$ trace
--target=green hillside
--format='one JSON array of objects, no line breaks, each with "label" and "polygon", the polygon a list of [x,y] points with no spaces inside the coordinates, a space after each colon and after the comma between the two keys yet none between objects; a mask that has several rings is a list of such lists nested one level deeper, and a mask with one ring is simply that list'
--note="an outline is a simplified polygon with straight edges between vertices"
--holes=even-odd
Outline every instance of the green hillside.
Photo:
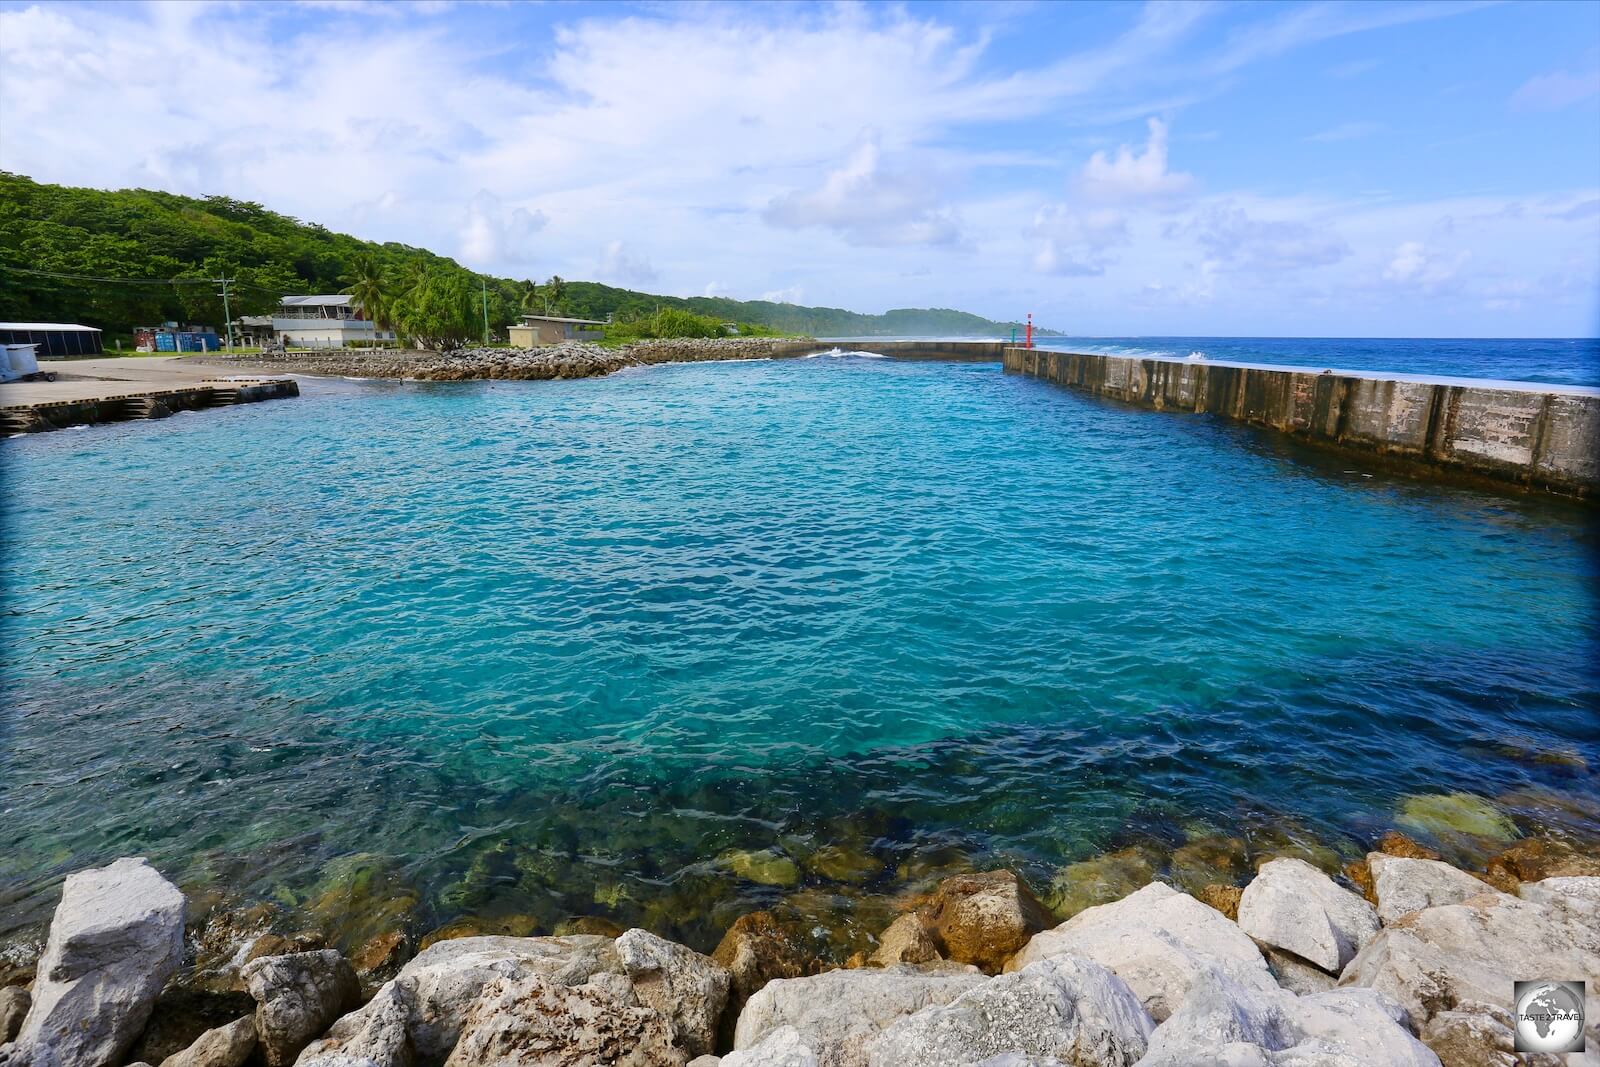
[{"label": "green hillside", "polygon": [[529,302],[526,281],[480,275],[427,250],[394,243],[367,242],[267,210],[260,205],[219,196],[196,198],[149,190],[108,191],[37,183],[24,176],[0,172],[0,320],[80,322],[118,336],[139,325],[175,319],[221,325],[224,315],[218,286],[204,281],[229,276],[232,315],[267,313],[283,294],[340,292],[361,266],[393,287],[431,278],[430,298],[476,334],[481,332],[481,283],[488,284],[490,323],[498,334],[526,307],[587,318],[637,319],[665,307],[812,336],[1002,334],[1014,326],[947,309],[896,309],[881,315],[762,301],[661,296],[573,280],[548,289],[542,283]]}]

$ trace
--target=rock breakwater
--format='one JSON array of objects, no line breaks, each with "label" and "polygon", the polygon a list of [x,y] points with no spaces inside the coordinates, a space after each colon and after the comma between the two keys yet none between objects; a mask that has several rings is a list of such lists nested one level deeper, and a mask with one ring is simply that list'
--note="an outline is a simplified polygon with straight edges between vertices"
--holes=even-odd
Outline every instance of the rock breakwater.
[{"label": "rock breakwater", "polygon": [[666,363],[758,359],[797,355],[805,341],[791,338],[742,338],[696,339],[683,338],[639,341],[617,349],[576,341],[532,348],[468,347],[444,352],[346,349],[309,352],[265,352],[248,356],[210,357],[204,363],[242,369],[348,377],[434,381],[499,380],[567,380],[607,375],[623,368]]},{"label": "rock breakwater", "polygon": [[[930,894],[913,899],[877,939],[886,950],[838,969],[808,954],[770,914],[741,915],[711,957],[641,929],[533,937],[446,930],[408,961],[354,966],[342,953],[259,932],[244,938],[218,966],[200,967],[204,938],[183,939],[183,895],[142,860],[128,859],[69,877],[30,991],[23,973],[0,993],[0,1067],[68,1067],[160,1062],[163,1067],[473,1067],[480,1064],[625,1064],[643,1067],[948,1067],[1032,1064],[1048,1067],[1156,1067],[1204,1063],[1437,1065],[1560,1064],[1561,1057],[1512,1058],[1511,978],[1551,974],[1600,985],[1600,876],[1571,874],[1492,884],[1420,854],[1415,843],[1392,833],[1339,882],[1310,863],[1288,857],[1264,861],[1243,888],[1237,919],[1158,880],[1055,925],[1022,880],[1006,870],[946,877]],[[1590,995],[1587,1040],[1600,1043],[1600,997]]]}]

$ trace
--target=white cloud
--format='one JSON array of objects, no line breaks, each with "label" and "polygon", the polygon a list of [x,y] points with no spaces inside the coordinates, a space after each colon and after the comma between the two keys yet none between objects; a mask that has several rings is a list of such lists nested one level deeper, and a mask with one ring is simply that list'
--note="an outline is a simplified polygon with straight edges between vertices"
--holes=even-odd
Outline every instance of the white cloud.
[{"label": "white cloud", "polygon": [[808,191],[791,191],[771,200],[762,217],[772,225],[794,229],[821,227],[837,231],[850,243],[869,246],[952,245],[961,241],[960,225],[950,210],[938,202],[936,191],[925,181],[909,170],[892,171],[882,166],[882,152],[875,138],[869,138],[858,146],[843,165],[827,174],[819,186]]},{"label": "white cloud", "polygon": [[1470,251],[1461,251],[1451,255],[1429,247],[1418,241],[1406,241],[1398,246],[1383,273],[1383,278],[1402,287],[1426,290],[1435,289],[1452,281],[1460,269],[1471,257]]},{"label": "white cloud", "polygon": [[1142,152],[1137,152],[1127,145],[1121,145],[1113,158],[1103,151],[1096,151],[1085,166],[1081,178],[1081,185],[1085,195],[1095,199],[1118,201],[1171,199],[1188,191],[1195,183],[1191,174],[1168,171],[1167,126],[1162,120],[1152,117],[1147,120],[1148,138]]},{"label": "white cloud", "polygon": [[804,289],[798,286],[791,286],[786,288],[764,292],[758,298],[763,301],[788,304],[799,304],[804,298]]},{"label": "white cloud", "polygon": [[480,190],[468,203],[461,233],[460,256],[467,265],[482,267],[500,264],[525,264],[533,261],[537,252],[534,235],[547,224],[548,219],[543,212],[519,207],[506,210],[499,198],[485,190]]},{"label": "white cloud", "polygon": [[1576,74],[1561,70],[1531,78],[1515,91],[1509,101],[1511,108],[1519,110],[1552,110],[1562,108],[1600,94],[1600,66]]},{"label": "white cloud", "polygon": [[1336,264],[1350,253],[1348,245],[1335,235],[1302,219],[1253,217],[1231,202],[1208,205],[1192,221],[1189,228],[1214,263],[1232,268],[1266,272],[1290,271]]},{"label": "white cloud", "polygon": [[1342,123],[1308,136],[1304,140],[1311,142],[1321,142],[1328,143],[1355,140],[1369,136],[1383,129],[1381,123],[1353,121]]},{"label": "white cloud", "polygon": [[[1531,176],[1504,196],[1435,198],[1335,191],[1339,180],[1257,166],[1230,183],[1220,151],[1175,124],[1191,101],[1209,101],[1193,128],[1220,131],[1227,146],[1247,144],[1229,111],[1263,88],[1244,67],[1321,40],[1461,9],[1447,4],[1265,6],[1153,5],[1109,17],[1126,25],[1034,66],[989,41],[982,7],[958,23],[942,9],[858,6],[511,7],[505,18],[540,23],[539,46],[483,33],[500,9],[475,8],[473,19],[396,17],[261,4],[38,5],[0,11],[0,166],[44,181],[227,194],[364,237],[428,247],[507,276],[560,273],[676,293],[712,292],[877,310],[914,304],[963,307],[1006,320],[1026,312],[1105,332],[1129,329],[1128,306],[1183,309],[1139,316],[1139,329],[1182,333],[1371,328],[1464,330],[1490,300],[1523,302],[1494,314],[1531,332],[1592,332],[1600,283],[1600,190],[1584,172]],[[1147,133],[1119,149],[1119,125],[1154,116]],[[1413,271],[1395,246],[1407,236],[1425,247]],[[1336,319],[1302,317],[1318,299],[1340,308]],[[1549,83],[1527,99],[1558,100],[1564,83]],[[1489,288],[1535,278],[1531,294]],[[1285,172],[1304,195],[1251,192],[1286,188]],[[1407,283],[1383,277],[1398,257]],[[290,61],[239,62],[264,51]]]},{"label": "white cloud", "polygon": [[626,285],[637,285],[656,280],[658,273],[648,260],[631,252],[621,241],[612,241],[606,247],[602,258],[593,273],[595,278],[604,281],[617,282]]},{"label": "white cloud", "polygon": [[1033,260],[1034,269],[1042,273],[1082,277],[1103,275],[1111,261],[1105,251],[1113,246],[1128,243],[1130,237],[1125,216],[1116,210],[1106,209],[1078,212],[1063,204],[1052,204],[1041,208],[1035,216],[1031,232],[1040,241]]}]

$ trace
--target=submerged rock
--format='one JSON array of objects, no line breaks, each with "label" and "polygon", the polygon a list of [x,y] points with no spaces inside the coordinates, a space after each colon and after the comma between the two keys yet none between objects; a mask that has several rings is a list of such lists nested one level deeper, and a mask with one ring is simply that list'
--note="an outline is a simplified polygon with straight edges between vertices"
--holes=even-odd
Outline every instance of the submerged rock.
[{"label": "submerged rock", "polygon": [[819,1067],[867,1067],[867,1047],[882,1031],[900,1018],[928,1007],[945,1004],[986,980],[975,969],[947,963],[920,966],[901,965],[889,968],[832,971],[809,977],[775,980],[751,997],[737,1021],[734,1050],[752,1050],[781,1028],[790,1026],[816,1055]]},{"label": "submerged rock", "polygon": [[1447,845],[1459,845],[1464,838],[1479,842],[1509,842],[1519,836],[1515,825],[1507,815],[1491,801],[1471,793],[1457,792],[1448,794],[1427,794],[1410,796],[1403,802],[1397,820],[1403,826],[1411,828]]},{"label": "submerged rock", "polygon": [[1013,872],[1002,870],[950,877],[941,882],[924,910],[941,952],[947,959],[972,964],[990,973],[1001,971],[1007,959],[1027,944],[1030,936],[1049,927],[1052,917]]},{"label": "submerged rock", "polygon": [[943,1006],[929,1007],[894,1022],[868,1048],[870,1067],[899,1067],[911,1064],[972,1065],[1002,1053],[1018,1053],[1096,1067],[1129,1067],[1142,1057],[1155,1024],[1126,984],[1099,964],[1072,957],[1056,957],[982,983]]},{"label": "submerged rock", "polygon": [[[441,941],[467,937],[488,936],[501,936],[522,937],[531,936],[538,928],[538,920],[526,915],[512,915],[492,918],[469,916],[456,919],[424,935],[418,944],[418,950],[423,951]],[[557,930],[556,933],[594,933],[600,931],[586,930]]]},{"label": "submerged rock", "polygon": [[1070,864],[1057,871],[1041,899],[1057,919],[1066,919],[1089,907],[1118,900],[1152,881],[1161,858],[1152,850],[1136,846]]},{"label": "submerged rock", "polygon": [[1117,902],[1087,909],[1054,929],[1038,934],[1005,966],[1007,971],[1020,970],[1040,960],[1062,955],[1081,956],[1105,966],[1128,984],[1157,1023],[1164,1020],[1182,1004],[1194,977],[1208,966],[1216,968],[1246,988],[1273,990],[1278,988],[1257,945],[1238,927],[1209,906],[1158,881]]},{"label": "submerged rock", "polygon": [[72,874],[66,880],[39,966],[30,1007],[13,1044],[0,1053],[0,1062],[10,1067],[118,1063],[143,1029],[161,988],[177,968],[183,956],[184,899],[180,891],[139,857]]},{"label": "submerged rock", "polygon": [[792,859],[774,850],[757,851],[731,850],[718,857],[718,864],[742,879],[762,885],[786,887],[797,884],[800,877],[799,869]]},{"label": "submerged rock", "polygon": [[242,972],[248,988],[257,1003],[255,1025],[266,1067],[283,1067],[292,1063],[309,1042],[325,1032],[334,1021],[360,1003],[361,989],[353,969],[338,951],[324,950],[261,958],[247,965]]},{"label": "submerged rock", "polygon": [[1243,891],[1238,908],[1238,926],[1258,942],[1287,951],[1331,973],[1337,973],[1379,929],[1378,913],[1370,903],[1333,883],[1325,874],[1302,859],[1277,859],[1263,864],[1257,875]]},{"label": "submerged rock", "polygon": [[1556,877],[1600,877],[1600,856],[1582,853],[1566,842],[1546,839],[1531,838],[1515,843],[1488,861],[1484,878],[1488,883],[1505,892],[1515,893],[1522,882],[1537,882]]},{"label": "submerged rock", "polygon": [[912,911],[897,918],[880,936],[879,946],[871,955],[869,961],[872,965],[884,967],[900,964],[919,964],[941,959],[936,930],[928,918],[919,911]]},{"label": "submerged rock", "polygon": [[1246,843],[1239,837],[1215,835],[1194,838],[1175,850],[1167,864],[1167,878],[1180,889],[1191,894],[1197,894],[1210,884],[1234,884],[1243,880],[1249,872],[1249,858]]}]

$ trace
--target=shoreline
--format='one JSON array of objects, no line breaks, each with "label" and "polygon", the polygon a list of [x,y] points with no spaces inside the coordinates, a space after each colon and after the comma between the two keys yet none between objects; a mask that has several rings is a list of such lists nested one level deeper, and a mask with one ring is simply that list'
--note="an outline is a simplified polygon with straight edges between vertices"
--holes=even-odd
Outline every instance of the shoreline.
[{"label": "shoreline", "polygon": [[[721,1055],[737,1067],[774,1067],[791,1062],[829,1062],[847,1067],[924,1062],[879,1056],[931,1009],[922,997],[888,1011],[858,1048],[806,1011],[788,1018],[795,1042],[821,1060],[792,1061],[759,1056],[779,1028],[768,1018],[787,991],[809,999],[836,985],[867,988],[961,977],[953,996],[973,996],[1052,971],[1065,957],[1115,976],[1149,1018],[1136,1053],[1162,1048],[1162,1027],[1199,1008],[1188,996],[1212,966],[1289,1013],[1311,1010],[1320,998],[1380,995],[1386,1047],[1413,1050],[1408,1064],[1480,1067],[1474,1053],[1486,1036],[1510,1039],[1504,1004],[1482,997],[1481,960],[1518,966],[1551,963],[1552,946],[1570,940],[1557,964],[1587,959],[1582,977],[1600,978],[1599,927],[1575,934],[1600,905],[1600,848],[1519,837],[1474,873],[1398,829],[1390,829],[1368,851],[1332,872],[1316,853],[1262,855],[1236,880],[1187,891],[1107,855],[1082,863],[1103,875],[1070,909],[1047,909],[1030,885],[1007,868],[937,872],[887,900],[862,947],[844,960],[819,955],[805,928],[775,909],[732,915],[716,947],[678,945],[655,931],[589,915],[543,931],[514,916],[459,918],[420,936],[399,931],[381,907],[368,916],[381,930],[353,949],[263,904],[233,907],[192,889],[182,893],[138,858],[69,876],[52,924],[52,940],[33,960],[10,959],[0,973],[0,1041],[19,1037],[23,1051],[48,1049],[67,997],[56,988],[102,977],[60,979],[61,930],[84,920],[86,884],[110,894],[96,920],[137,898],[133,925],[157,921],[139,908],[158,892],[166,897],[164,957],[144,942],[124,968],[143,979],[143,1012],[130,1015],[110,1063],[156,1063],[218,1043],[223,1028],[282,1065],[333,1067],[345,1041],[402,994],[428,996],[429,983],[464,980],[434,973],[464,957],[491,973],[477,980],[469,1001],[517,960],[582,958],[572,988],[620,954],[629,981],[687,968],[719,991],[700,1007],[698,1028],[668,1027],[673,1051],[639,1063],[686,1065],[691,1057]],[[275,995],[263,989],[263,972],[309,967],[340,975],[338,1004],[286,1042],[273,1024]],[[377,1064],[457,1062],[472,1033],[473,1011],[456,1010],[460,1031],[432,1041],[416,1021],[440,1015],[420,1006],[403,1026],[417,1044],[408,1060],[364,1057]],[[1001,1050],[1038,1053],[1032,1027],[994,1038]],[[1178,1022],[1166,1039],[1183,1032],[1189,1057],[1216,1051]],[[1445,960],[1443,974],[1414,973],[1408,960],[1420,953]],[[676,1018],[685,1009],[637,994],[624,1000]],[[582,1017],[611,1025],[628,1014],[608,1001]],[[519,1025],[520,995],[493,1008],[501,1025]],[[1337,1037],[1342,1051],[1359,1051],[1361,1038]],[[626,960],[642,952],[656,960],[636,970]],[[1134,1055],[1079,1063],[1132,1065]],[[676,998],[689,983],[669,978],[664,987]],[[1590,1041],[1597,1030],[1591,994]],[[148,883],[134,895],[126,880]]]}]

